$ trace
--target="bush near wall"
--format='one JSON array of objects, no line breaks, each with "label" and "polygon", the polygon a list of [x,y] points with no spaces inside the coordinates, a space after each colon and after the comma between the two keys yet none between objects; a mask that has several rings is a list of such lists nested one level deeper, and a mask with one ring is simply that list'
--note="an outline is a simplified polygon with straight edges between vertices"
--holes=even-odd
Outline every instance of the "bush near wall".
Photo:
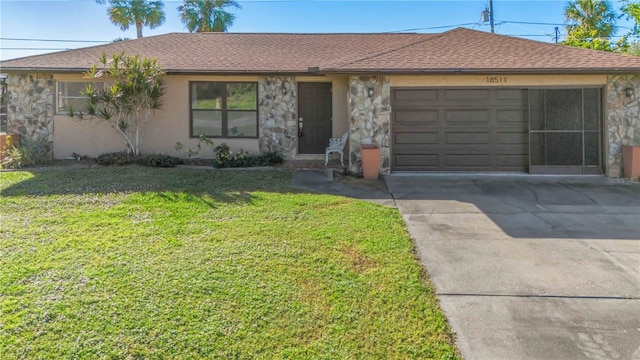
[{"label": "bush near wall", "polygon": [[164,154],[150,154],[137,156],[133,154],[123,151],[120,152],[114,152],[101,154],[96,159],[96,163],[100,165],[110,166],[113,165],[121,165],[138,164],[143,166],[156,167],[174,167],[185,162],[180,158]]},{"label": "bush near wall", "polygon": [[[240,150],[234,154],[226,144],[222,144],[215,148],[216,157],[212,165],[217,168],[234,168],[249,167],[270,166],[283,163],[283,157],[277,152],[269,152],[261,154],[251,154],[244,150]],[[150,154],[137,156],[124,151],[100,154],[95,160],[97,164],[106,166],[135,164],[152,167],[173,167],[187,163],[189,159],[184,159],[164,154]]]},{"label": "bush near wall", "polygon": [[235,154],[233,154],[227,144],[224,143],[215,148],[216,156],[214,163],[214,167],[219,168],[231,168],[250,167],[269,166],[282,163],[284,159],[278,152],[270,152],[259,154],[251,154],[242,149]]},{"label": "bush near wall", "polygon": [[13,136],[6,136],[6,143],[0,151],[2,152],[2,156],[0,158],[0,168],[11,169],[18,169],[26,167],[31,167],[45,164],[50,160],[47,147],[43,145],[18,136],[16,137],[20,141],[13,141]]}]

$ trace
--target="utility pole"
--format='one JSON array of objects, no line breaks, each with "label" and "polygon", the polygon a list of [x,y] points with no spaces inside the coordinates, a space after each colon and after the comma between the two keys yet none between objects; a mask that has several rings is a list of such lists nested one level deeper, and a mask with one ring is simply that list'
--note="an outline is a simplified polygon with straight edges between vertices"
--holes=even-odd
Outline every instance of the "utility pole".
[{"label": "utility pole", "polygon": [[494,33],[494,17],[493,4],[493,0],[489,0],[489,7],[490,23],[491,33]]},{"label": "utility pole", "polygon": [[559,38],[559,28],[557,27],[555,27],[555,42],[557,45]]}]

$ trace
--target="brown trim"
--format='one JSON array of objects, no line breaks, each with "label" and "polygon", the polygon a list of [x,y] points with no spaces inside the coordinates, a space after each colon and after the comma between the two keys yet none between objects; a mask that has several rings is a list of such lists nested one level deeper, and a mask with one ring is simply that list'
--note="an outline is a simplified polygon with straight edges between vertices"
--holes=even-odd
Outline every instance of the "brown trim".
[{"label": "brown trim", "polygon": [[[238,76],[247,75],[272,76],[284,75],[291,76],[326,76],[323,73],[300,70],[287,70],[283,71],[269,70],[257,70],[235,71],[198,70],[200,69],[191,70],[170,69],[164,69],[166,75],[191,75],[195,76],[200,75],[234,75]],[[84,73],[90,70],[89,68],[21,68],[1,67],[0,72],[20,72],[29,73],[36,72],[62,74],[73,74]]]},{"label": "brown trim", "polygon": [[[317,71],[291,70],[261,70],[227,71],[206,70],[196,69],[192,70],[186,69],[165,69],[165,74],[178,75],[262,75],[321,76],[334,74],[339,75],[425,75],[433,74],[435,75],[450,74],[494,74],[498,73],[527,74],[548,74],[552,75],[573,74],[617,74],[636,73],[640,72],[640,67],[633,67],[631,68],[564,68],[542,69],[522,68],[524,69],[494,69],[490,68],[478,69],[453,68],[449,69],[360,69],[321,68]],[[22,68],[2,67],[0,71],[5,72],[34,72],[57,73],[84,73],[90,68]]]},{"label": "brown trim", "polygon": [[431,75],[454,74],[483,75],[490,74],[546,74],[553,75],[576,74],[592,74],[596,75],[607,74],[623,74],[640,72],[640,67],[635,68],[592,68],[568,69],[564,68],[554,69],[367,69],[321,69],[321,73],[325,74],[364,75]]}]

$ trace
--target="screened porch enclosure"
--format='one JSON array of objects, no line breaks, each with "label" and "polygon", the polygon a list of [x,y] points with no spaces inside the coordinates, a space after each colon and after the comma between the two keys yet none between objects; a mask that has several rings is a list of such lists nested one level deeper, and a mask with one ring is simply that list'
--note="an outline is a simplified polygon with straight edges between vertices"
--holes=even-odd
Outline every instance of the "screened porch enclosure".
[{"label": "screened porch enclosure", "polygon": [[573,89],[529,89],[529,172],[533,174],[602,174],[602,90],[598,88],[585,88]]}]

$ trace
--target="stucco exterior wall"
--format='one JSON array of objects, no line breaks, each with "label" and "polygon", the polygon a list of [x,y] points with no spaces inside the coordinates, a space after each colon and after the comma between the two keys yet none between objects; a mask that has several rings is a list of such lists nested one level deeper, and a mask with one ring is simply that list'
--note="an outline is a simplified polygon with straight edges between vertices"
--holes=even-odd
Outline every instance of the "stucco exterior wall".
[{"label": "stucco exterior wall", "polygon": [[[184,152],[175,151],[175,142],[182,142],[186,148],[195,148],[199,139],[189,137],[189,81],[253,81],[258,82],[259,78],[255,76],[232,77],[216,76],[209,76],[169,75],[166,79],[166,83],[163,109],[156,112],[153,118],[144,128],[144,136],[141,148],[142,153],[161,153],[184,157]],[[65,115],[55,115],[54,146],[54,157],[59,158],[69,157],[74,152],[92,157],[106,152],[126,150],[126,148],[120,135],[106,123],[95,120],[84,120],[80,122],[72,119]],[[214,146],[226,142],[234,152],[241,148],[254,153],[258,152],[258,139],[249,139],[215,138]],[[82,75],[56,75],[55,79],[61,81],[83,81]],[[213,150],[207,149],[202,149],[197,157],[210,158],[214,156]]]},{"label": "stucco exterior wall", "polygon": [[14,73],[7,76],[7,122],[8,133],[21,134],[21,142],[27,142],[32,146],[37,146],[49,155],[53,157],[53,107],[54,83],[52,74],[38,73]]},{"label": "stucco exterior wall", "polygon": [[608,176],[619,177],[622,170],[622,146],[627,145],[640,146],[640,74],[633,75],[623,75],[609,76],[606,91],[605,130],[605,146],[606,172]]},{"label": "stucco exterior wall", "polygon": [[[175,151],[175,142],[182,142],[185,147],[195,148],[199,139],[189,137],[189,81],[250,81],[258,83],[259,93],[259,138],[251,139],[214,138],[214,146],[226,142],[234,152],[243,149],[253,152],[276,150],[282,152],[288,159],[294,159],[297,154],[297,82],[306,81],[333,82],[333,137],[340,136],[348,130],[347,111],[347,76],[326,77],[322,76],[304,77],[216,76],[169,75],[166,77],[165,98],[165,105],[144,128],[144,137],[141,149],[142,153],[164,153],[182,157],[184,153]],[[105,122],[101,122],[96,119],[79,121],[62,114],[52,116],[52,123],[55,128],[51,136],[55,158],[66,158],[76,153],[93,157],[105,152],[120,151],[126,148],[120,135]],[[57,74],[52,78],[57,81],[86,81],[81,74]],[[198,156],[203,157],[213,157],[213,150],[203,149]],[[282,91],[282,82],[285,82],[286,96]],[[52,112],[55,99],[50,98]]]}]

